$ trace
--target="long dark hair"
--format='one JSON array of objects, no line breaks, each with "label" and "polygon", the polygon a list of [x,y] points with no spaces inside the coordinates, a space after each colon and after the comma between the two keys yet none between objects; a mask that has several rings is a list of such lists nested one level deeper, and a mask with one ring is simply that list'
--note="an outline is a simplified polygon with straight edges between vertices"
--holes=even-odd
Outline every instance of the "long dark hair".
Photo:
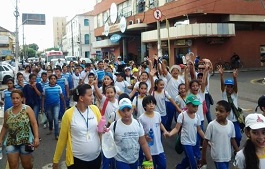
[{"label": "long dark hair", "polygon": [[[106,90],[107,87],[109,87],[105,85],[104,80],[103,78],[102,89],[103,94],[105,94]],[[108,74],[104,74],[106,75],[103,77],[107,76],[112,80],[111,84],[108,86],[114,86],[114,81],[112,77]],[[115,89],[115,91],[116,91],[116,90]]]},{"label": "long dark hair", "polygon": [[[244,147],[243,153],[245,157],[246,169],[259,169],[259,159],[256,153],[256,148],[252,141],[250,140],[252,139],[247,139]],[[244,130],[246,130],[246,133],[251,131],[250,127],[248,127]]]},{"label": "long dark hair", "polygon": [[86,84],[82,84],[78,85],[75,89],[72,90],[73,97],[73,100],[76,102],[78,102],[79,98],[79,96],[84,96],[86,94],[86,90],[91,89],[92,89],[90,85]]},{"label": "long dark hair", "polygon": [[164,80],[160,79],[156,79],[155,82],[154,91],[157,91],[158,87],[157,86],[159,83],[160,82]]}]

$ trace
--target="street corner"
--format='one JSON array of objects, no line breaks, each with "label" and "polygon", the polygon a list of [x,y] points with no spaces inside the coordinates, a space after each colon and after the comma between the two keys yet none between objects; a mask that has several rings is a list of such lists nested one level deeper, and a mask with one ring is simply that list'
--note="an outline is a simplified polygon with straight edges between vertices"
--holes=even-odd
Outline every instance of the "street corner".
[{"label": "street corner", "polygon": [[255,79],[251,80],[251,82],[252,84],[265,85],[265,78],[261,78],[259,79]]}]

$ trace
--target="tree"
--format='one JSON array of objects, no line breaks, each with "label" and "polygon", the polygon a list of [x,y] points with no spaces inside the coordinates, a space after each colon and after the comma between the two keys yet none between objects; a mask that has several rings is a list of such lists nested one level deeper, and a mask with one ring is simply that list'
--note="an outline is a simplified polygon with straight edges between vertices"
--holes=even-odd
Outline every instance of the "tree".
[{"label": "tree", "polygon": [[31,48],[27,48],[26,51],[28,58],[35,57],[36,55],[36,51],[35,50]]},{"label": "tree", "polygon": [[38,51],[39,48],[37,44],[33,43],[31,44],[29,44],[28,47],[36,51]]},{"label": "tree", "polygon": [[53,48],[47,48],[46,51],[50,51],[54,50],[55,51],[59,51],[59,48],[51,47]]}]

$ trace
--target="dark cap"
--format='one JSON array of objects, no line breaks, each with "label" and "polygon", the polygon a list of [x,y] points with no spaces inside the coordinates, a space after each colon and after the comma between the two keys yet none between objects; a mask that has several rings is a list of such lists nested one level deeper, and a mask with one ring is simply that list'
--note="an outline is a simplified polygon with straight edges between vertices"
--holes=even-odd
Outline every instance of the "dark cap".
[{"label": "dark cap", "polygon": [[265,95],[262,95],[258,100],[258,106],[261,107],[265,107]]},{"label": "dark cap", "polygon": [[85,66],[86,67],[91,67],[91,64],[90,63],[86,63]]}]

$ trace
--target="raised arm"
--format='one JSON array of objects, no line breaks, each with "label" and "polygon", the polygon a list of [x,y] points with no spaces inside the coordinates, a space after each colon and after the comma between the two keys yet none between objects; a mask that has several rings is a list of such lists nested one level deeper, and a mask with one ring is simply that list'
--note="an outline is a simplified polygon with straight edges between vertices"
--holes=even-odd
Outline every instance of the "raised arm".
[{"label": "raised arm", "polygon": [[162,61],[161,66],[162,66],[162,70],[164,74],[164,76],[167,76],[168,73],[165,62]]},{"label": "raised arm", "polygon": [[224,92],[225,88],[224,79],[223,75],[224,71],[221,65],[218,65],[217,68],[220,75],[221,91]]},{"label": "raised arm", "polygon": [[188,75],[189,71],[189,67],[187,67],[189,66],[185,67],[184,74],[185,82],[185,86],[187,93],[189,90],[189,79]]},{"label": "raised arm", "polygon": [[97,78],[96,81],[95,79],[93,83],[94,87],[94,90],[97,97],[101,100],[103,96],[98,87],[98,83]]},{"label": "raised arm", "polygon": [[207,65],[206,65],[205,69],[204,69],[202,81],[201,86],[201,90],[204,94],[205,89],[207,85],[207,76],[208,78],[209,69]]},{"label": "raised arm", "polygon": [[154,81],[153,77],[155,76],[156,70],[155,68],[152,68],[150,71],[149,75],[149,79],[151,83],[151,87],[149,91],[148,91],[150,95],[152,92],[153,92],[155,84],[154,85]]},{"label": "raised arm", "polygon": [[234,84],[233,89],[236,94],[238,91],[237,79],[238,75],[238,71],[236,68],[233,72],[233,73]]}]

